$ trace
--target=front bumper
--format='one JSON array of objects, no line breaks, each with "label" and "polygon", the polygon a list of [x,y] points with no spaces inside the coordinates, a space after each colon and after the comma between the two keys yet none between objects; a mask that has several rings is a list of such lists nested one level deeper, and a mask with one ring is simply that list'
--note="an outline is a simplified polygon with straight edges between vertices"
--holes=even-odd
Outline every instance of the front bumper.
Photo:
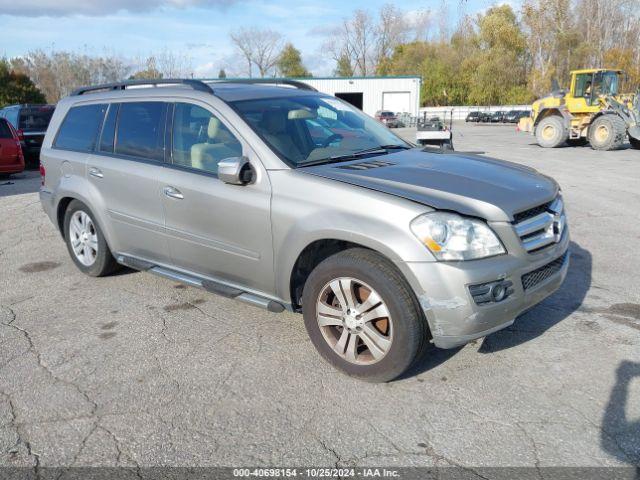
[{"label": "front bumper", "polygon": [[[517,316],[537,304],[556,291],[565,279],[569,266],[569,233],[567,228],[560,242],[536,254],[528,254],[520,252],[479,260],[459,262],[410,262],[406,263],[412,278],[410,280],[430,326],[434,344],[441,348],[453,348],[490,334],[512,324]],[[477,305],[469,290],[469,286],[495,281],[496,280],[508,280],[512,282],[514,292],[507,298],[500,302]],[[533,286],[525,290],[522,280],[522,276],[549,264],[564,255],[564,260],[557,271]]]}]

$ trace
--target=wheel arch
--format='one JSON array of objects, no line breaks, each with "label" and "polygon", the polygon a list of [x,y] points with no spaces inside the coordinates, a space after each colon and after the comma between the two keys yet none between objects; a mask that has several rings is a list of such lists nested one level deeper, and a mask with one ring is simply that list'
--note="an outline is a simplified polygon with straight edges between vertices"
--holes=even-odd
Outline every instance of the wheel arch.
[{"label": "wheel arch", "polygon": [[571,116],[569,112],[565,109],[554,107],[548,107],[540,110],[534,122],[534,128],[536,128],[541,121],[546,118],[550,116],[557,116],[561,118],[565,127],[569,129]]},{"label": "wheel arch", "polygon": [[73,200],[78,200],[74,197],[70,196],[65,196],[59,200],[56,209],[56,220],[59,231],[63,238],[66,239],[64,228],[64,221],[65,215],[69,205]]},{"label": "wheel arch", "polygon": [[[63,238],[67,239],[64,230],[64,221],[65,213],[70,203],[75,200],[81,202],[89,208],[93,214],[93,220],[97,222],[110,248],[114,246],[113,241],[114,237],[106,217],[106,209],[95,187],[79,178],[71,177],[60,184],[56,190],[55,194],[54,209],[56,224]],[[90,201],[94,199],[97,201]]]},{"label": "wheel arch", "polygon": [[403,264],[393,252],[386,251],[384,246],[374,244],[366,241],[341,238],[337,237],[329,238],[320,238],[309,242],[300,250],[288,272],[288,292],[293,310],[300,311],[301,307],[302,292],[307,279],[315,267],[327,258],[339,252],[354,248],[359,248],[371,251],[379,255],[390,264],[394,266],[406,281],[411,291],[415,293],[415,282],[408,269],[401,268]]}]

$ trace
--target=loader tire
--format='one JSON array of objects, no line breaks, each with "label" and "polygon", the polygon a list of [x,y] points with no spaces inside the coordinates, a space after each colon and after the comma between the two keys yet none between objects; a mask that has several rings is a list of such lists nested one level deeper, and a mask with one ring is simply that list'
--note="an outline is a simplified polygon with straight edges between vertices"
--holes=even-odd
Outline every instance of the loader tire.
[{"label": "loader tire", "polygon": [[564,125],[563,119],[555,114],[542,119],[536,127],[536,136],[537,142],[541,147],[548,148],[555,148],[565,144],[568,139],[569,134]]},{"label": "loader tire", "polygon": [[588,138],[592,149],[602,151],[607,151],[620,149],[624,144],[626,137],[626,124],[618,115],[612,114],[604,114],[596,119],[589,128]]}]

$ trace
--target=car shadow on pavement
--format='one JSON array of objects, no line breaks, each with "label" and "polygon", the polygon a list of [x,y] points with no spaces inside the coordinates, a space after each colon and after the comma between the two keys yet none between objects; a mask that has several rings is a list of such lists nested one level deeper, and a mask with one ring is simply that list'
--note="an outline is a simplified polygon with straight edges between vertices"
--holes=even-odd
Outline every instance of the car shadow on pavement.
[{"label": "car shadow on pavement", "polygon": [[570,245],[571,258],[569,270],[566,278],[559,290],[539,304],[518,317],[512,326],[486,337],[478,351],[482,353],[491,353],[511,348],[536,338],[580,308],[590,288],[592,279],[592,257],[590,252],[573,241]]},{"label": "car shadow on pavement", "polygon": [[411,367],[397,378],[393,381],[401,381],[412,377],[416,377],[422,373],[429,371],[441,364],[446,362],[460,351],[464,347],[459,347],[451,349],[440,349],[430,344],[424,349],[424,351]]},{"label": "car shadow on pavement", "polygon": [[640,381],[640,363],[625,360],[620,363],[616,371],[616,383],[613,388],[602,419],[601,436],[601,445],[604,450],[621,461],[637,467],[635,479],[640,479],[640,418],[629,419],[627,409],[631,405],[638,405],[638,398],[629,398],[629,386],[634,381]]}]

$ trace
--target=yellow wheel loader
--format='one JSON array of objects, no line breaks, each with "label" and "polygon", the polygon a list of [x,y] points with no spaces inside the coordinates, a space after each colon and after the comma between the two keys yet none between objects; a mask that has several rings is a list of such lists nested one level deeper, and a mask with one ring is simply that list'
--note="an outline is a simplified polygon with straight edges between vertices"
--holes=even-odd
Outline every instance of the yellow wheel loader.
[{"label": "yellow wheel loader", "polygon": [[539,145],[548,148],[558,147],[565,144],[574,145],[582,145],[589,143],[592,148],[598,150],[614,150],[620,148],[628,137],[633,148],[640,149],[640,91],[635,94],[619,94],[619,87],[625,75],[623,71],[606,69],[586,69],[571,71],[571,86],[569,92],[557,88],[548,96],[533,102],[531,116],[519,120],[518,129],[535,135]]}]

